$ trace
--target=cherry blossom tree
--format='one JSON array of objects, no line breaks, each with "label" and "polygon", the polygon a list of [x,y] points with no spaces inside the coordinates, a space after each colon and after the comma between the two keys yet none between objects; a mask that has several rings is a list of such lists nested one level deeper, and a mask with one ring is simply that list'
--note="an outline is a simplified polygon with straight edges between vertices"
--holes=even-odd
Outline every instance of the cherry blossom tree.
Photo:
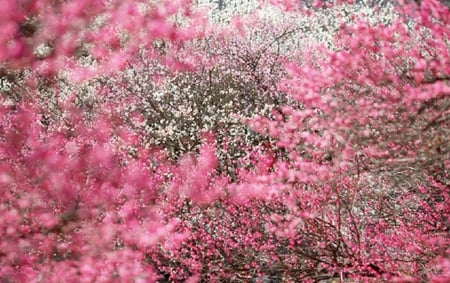
[{"label": "cherry blossom tree", "polygon": [[[41,281],[96,282],[324,282],[334,280],[345,282],[447,282],[450,277],[449,162],[450,158],[449,9],[437,1],[388,1],[381,7],[368,7],[352,1],[314,1],[302,7],[295,1],[267,1],[281,9],[258,2],[252,15],[229,18],[224,25],[209,23],[189,1],[4,1],[0,8],[1,49],[0,166],[0,280],[7,282]],[[283,24],[270,18],[287,17]]]},{"label": "cherry blossom tree", "polygon": [[[448,70],[449,54],[448,31],[448,8],[435,1],[422,1],[420,6],[402,6],[401,16],[388,25],[371,25],[362,19],[354,25],[344,25],[336,38],[336,50],[329,51],[319,48],[319,54],[307,53],[309,59],[299,63],[290,61],[285,64],[290,76],[280,83],[280,88],[303,104],[301,110],[285,106],[272,117],[254,121],[254,128],[278,140],[276,144],[289,152],[287,160],[276,163],[274,173],[260,178],[255,189],[272,188],[287,192],[286,202],[292,204],[292,221],[296,227],[287,238],[303,240],[314,237],[310,254],[306,256],[308,262],[314,262],[316,270],[324,268],[330,276],[365,278],[371,276],[413,281],[417,278],[434,278],[433,261],[448,258],[449,206],[445,203],[449,196],[448,101],[449,97]],[[444,278],[449,274],[442,270]]]},{"label": "cherry blossom tree", "polygon": [[194,233],[181,249],[161,248],[155,252],[155,262],[170,280],[180,280],[191,272],[200,272],[203,281],[223,280],[249,282],[270,280],[319,282],[325,280],[387,281],[410,282],[426,281],[443,282],[448,281],[449,195],[448,101],[449,97],[448,72],[448,8],[432,0],[417,5],[398,6],[400,16],[392,18],[388,23],[370,23],[363,16],[341,26],[330,49],[319,45],[313,50],[304,50],[301,59],[285,61],[288,74],[276,87],[301,105],[277,105],[271,115],[249,120],[254,130],[274,141],[258,155],[253,147],[254,167],[239,169],[239,182],[227,186],[229,200],[221,200],[203,209],[182,206],[173,213],[186,217],[186,229]]},{"label": "cherry blossom tree", "polygon": [[[180,221],[160,217],[158,202],[162,190],[175,167],[156,150],[146,149],[139,145],[139,137],[116,117],[111,105],[103,103],[98,111],[90,111],[82,90],[90,89],[93,96],[99,95],[99,79],[120,69],[142,49],[152,52],[154,41],[164,39],[181,42],[200,36],[202,26],[197,24],[201,18],[190,10],[188,1],[147,2],[129,1],[2,1],[0,15],[1,43],[0,62],[2,82],[0,140],[0,185],[2,192],[0,199],[0,279],[6,282],[59,282],[63,277],[66,282],[100,282],[123,281],[152,282],[158,280],[158,274],[145,260],[147,248],[169,237],[175,240],[185,235],[175,232]],[[205,149],[195,161],[202,167],[205,175],[214,167],[214,157]],[[182,68],[182,62],[157,57],[174,68]],[[128,147],[139,148],[139,154],[130,156]],[[72,82],[94,79],[77,88]],[[182,17],[185,22],[178,24],[174,18]],[[173,187],[172,193],[178,193],[178,187]]]}]

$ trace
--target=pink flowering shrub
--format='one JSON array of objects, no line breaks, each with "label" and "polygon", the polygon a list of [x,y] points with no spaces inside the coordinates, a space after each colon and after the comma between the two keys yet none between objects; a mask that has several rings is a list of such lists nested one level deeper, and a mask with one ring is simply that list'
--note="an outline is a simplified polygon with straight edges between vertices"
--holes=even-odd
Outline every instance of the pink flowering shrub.
[{"label": "pink flowering shrub", "polygon": [[336,37],[336,51],[318,47],[316,52],[307,50],[299,63],[288,59],[285,64],[288,76],[278,84],[279,89],[298,101],[301,106],[277,105],[270,116],[250,120],[253,129],[274,141],[267,147],[246,149],[257,157],[252,160],[254,167],[238,168],[239,182],[226,186],[229,198],[202,209],[180,207],[174,215],[186,215],[186,229],[193,233],[182,248],[176,250],[160,247],[154,256],[156,265],[171,280],[181,280],[189,274],[199,272],[203,281],[317,281],[336,279],[342,280],[416,282],[423,280],[447,281],[449,277],[443,258],[449,258],[449,157],[448,8],[430,0],[419,6],[404,6],[402,11],[408,18],[399,17],[387,26],[370,24],[360,21],[343,27]]},{"label": "pink flowering shrub", "polygon": [[[436,1],[427,0],[417,4],[396,3],[397,15],[385,22],[373,23],[363,16],[353,16],[332,34],[333,44],[309,43],[308,48],[281,49],[282,39],[301,30],[244,19],[232,19],[231,29],[210,26],[187,1],[150,3],[134,1],[7,1],[0,8],[1,49],[0,161],[0,281],[9,282],[249,282],[320,282],[338,280],[345,282],[447,282],[450,278],[449,168],[450,164],[449,8]],[[315,10],[302,11],[293,1],[270,1],[291,13],[308,17],[334,6],[314,1]],[[342,7],[353,1],[335,1]]]},{"label": "pink flowering shrub", "polygon": [[[2,89],[0,107],[0,187],[2,192],[0,198],[0,282],[59,282],[121,282],[125,281],[150,282],[157,280],[158,276],[153,267],[145,262],[147,248],[169,238],[178,239],[185,235],[175,232],[179,220],[161,217],[158,200],[176,166],[167,161],[158,150],[146,149],[139,145],[140,138],[116,116],[110,104],[104,103],[100,108],[89,112],[77,89],[67,83],[66,75],[76,80],[105,75],[123,67],[126,60],[146,44],[151,46],[154,40],[162,38],[180,42],[198,36],[197,29],[190,26],[177,26],[168,19],[179,11],[194,21],[197,16],[191,13],[186,3],[172,1],[155,4],[133,2],[89,1],[2,1],[0,14],[1,44],[0,60]],[[205,177],[215,166],[211,152],[205,149],[195,161]],[[200,182],[192,182],[192,196],[198,186],[205,186]],[[138,154],[130,155],[126,148],[138,148]],[[172,194],[185,193],[178,187],[173,185]],[[184,170],[194,170],[187,163]],[[85,63],[80,56],[89,57]]]},{"label": "pink flowering shrub", "polygon": [[[0,171],[2,192],[0,205],[1,229],[0,277],[5,281],[18,282],[40,280],[55,282],[63,278],[69,282],[88,281],[105,282],[131,280],[146,282],[156,280],[152,266],[144,263],[147,248],[165,239],[181,237],[175,230],[179,224],[177,220],[162,218],[159,213],[159,193],[166,181],[165,176],[175,169],[156,152],[151,153],[140,148],[138,156],[131,157],[120,148],[126,144],[135,145],[132,135],[104,115],[102,119],[94,120],[92,126],[87,126],[74,111],[64,122],[66,127],[59,131],[47,130],[39,124],[35,109],[26,102],[15,107],[2,107],[1,144],[1,156],[2,164]],[[207,176],[209,171],[215,168],[210,152],[202,152],[196,162],[202,176]],[[195,201],[195,189],[206,186],[193,175],[192,192],[189,196]],[[157,168],[150,168],[149,163],[150,158],[158,163]],[[172,188],[172,193],[184,192],[182,188]],[[189,164],[181,168],[190,170]]]},{"label": "pink flowering shrub", "polygon": [[[161,1],[157,2],[135,1],[51,1],[47,0],[31,1],[16,1],[6,0],[2,2],[0,14],[1,32],[1,44],[0,62],[8,69],[15,69],[25,67],[31,67],[43,74],[53,74],[62,69],[73,69],[72,77],[77,80],[90,77],[97,74],[106,74],[123,67],[128,57],[135,53],[140,48],[151,46],[156,39],[183,40],[199,36],[202,31],[198,25],[199,15],[195,15],[190,8],[190,1]],[[94,68],[85,68],[77,59],[89,55],[97,64]],[[184,16],[187,22],[182,28],[169,19],[177,14]]]}]

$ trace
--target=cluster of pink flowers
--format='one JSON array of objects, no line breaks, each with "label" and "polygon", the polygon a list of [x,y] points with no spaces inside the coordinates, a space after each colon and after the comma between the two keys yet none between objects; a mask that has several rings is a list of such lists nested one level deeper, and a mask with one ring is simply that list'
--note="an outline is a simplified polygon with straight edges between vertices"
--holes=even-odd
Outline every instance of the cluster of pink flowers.
[{"label": "cluster of pink flowers", "polygon": [[[434,0],[416,2],[392,1],[396,14],[386,22],[375,23],[363,15],[353,16],[329,36],[334,42],[282,47],[284,40],[301,32],[302,28],[256,19],[233,19],[228,27],[214,25],[197,12],[192,1],[2,1],[0,8],[0,282],[208,282],[323,282],[334,280],[345,282],[448,282],[450,278],[450,8]],[[310,11],[292,1],[268,1],[286,13],[307,17],[334,7],[352,7],[354,1],[315,1]]]}]

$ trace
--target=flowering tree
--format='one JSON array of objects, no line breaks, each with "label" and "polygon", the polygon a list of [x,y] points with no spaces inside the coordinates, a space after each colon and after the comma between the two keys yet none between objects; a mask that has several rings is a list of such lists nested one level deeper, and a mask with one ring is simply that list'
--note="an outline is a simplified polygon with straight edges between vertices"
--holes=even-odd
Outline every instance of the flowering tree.
[{"label": "flowering tree", "polygon": [[[369,23],[362,17],[340,28],[331,50],[317,45],[315,53],[307,50],[299,61],[287,60],[285,66],[289,75],[278,83],[278,89],[297,100],[301,105],[277,105],[270,116],[251,120],[253,129],[275,141],[252,160],[255,167],[239,169],[239,182],[226,186],[232,200],[222,200],[202,210],[181,207],[173,213],[187,217],[187,229],[194,233],[181,249],[163,249],[155,252],[155,262],[173,280],[180,280],[190,272],[201,272],[203,281],[224,280],[247,282],[251,280],[321,281],[336,278],[343,280],[416,282],[420,280],[447,281],[449,274],[449,208],[447,202],[449,195],[448,101],[449,97],[448,74],[448,8],[432,1],[416,6],[403,6],[400,11],[406,17],[393,17],[387,25]],[[255,155],[258,150],[249,148]]]},{"label": "flowering tree", "polygon": [[448,170],[449,150],[448,146],[449,76],[448,9],[436,2],[422,2],[421,7],[407,6],[401,11],[408,17],[399,17],[387,26],[372,26],[361,21],[356,25],[344,26],[336,38],[336,49],[330,52],[322,49],[319,56],[309,55],[315,59],[297,63],[290,62],[285,65],[291,76],[280,83],[283,90],[301,102],[303,109],[282,108],[273,118],[255,121],[254,128],[277,139],[277,144],[289,151],[288,160],[276,164],[274,174],[260,180],[267,187],[281,187],[292,196],[294,223],[302,219],[288,237],[303,241],[314,236],[308,262],[315,262],[315,269],[325,268],[329,273],[347,277],[381,276],[389,278],[406,276],[433,277],[433,266],[427,265],[436,258],[448,257],[448,219],[449,207],[444,203],[448,198]]},{"label": "flowering tree", "polygon": [[[6,1],[0,19],[3,39],[0,57],[2,84],[0,136],[0,280],[7,282],[40,281],[56,282],[64,278],[68,282],[179,281],[197,282],[350,281],[447,282],[450,276],[449,163],[449,9],[434,0],[369,9],[366,14],[352,14],[361,4],[311,3],[314,8],[304,11],[292,1],[272,1],[293,19],[310,19],[310,27],[291,21],[286,24],[242,18],[229,19],[230,28],[208,25],[186,1],[91,1]],[[310,36],[317,22],[325,36]],[[246,142],[244,131],[252,134]]]},{"label": "flowering tree", "polygon": [[[116,117],[111,105],[103,103],[98,111],[89,111],[82,90],[91,89],[94,96],[99,95],[99,78],[118,70],[141,49],[152,51],[154,41],[162,39],[180,42],[197,37],[201,31],[190,22],[200,20],[198,16],[191,12],[187,1],[150,2],[126,1],[2,1],[0,15],[1,43],[0,60],[2,89],[0,107],[1,118],[0,133],[0,223],[0,281],[11,282],[37,281],[56,282],[63,278],[66,282],[156,281],[158,276],[153,267],[145,262],[146,249],[170,236],[175,240],[184,236],[174,231],[178,224],[177,220],[160,217],[158,205],[159,192],[167,182],[167,177],[174,168],[158,151],[147,150],[138,144],[140,138]],[[213,169],[212,156],[206,151],[197,163],[202,166],[204,175]],[[97,79],[78,88],[68,82],[79,81],[94,77]],[[130,156],[126,150],[130,147],[139,148],[139,154]],[[175,24],[174,16],[185,18],[184,24]],[[182,62],[172,60],[171,67],[182,67]],[[166,64],[172,59],[157,57]],[[151,168],[149,160],[156,162],[157,167]],[[171,193],[178,193],[176,186]]]}]

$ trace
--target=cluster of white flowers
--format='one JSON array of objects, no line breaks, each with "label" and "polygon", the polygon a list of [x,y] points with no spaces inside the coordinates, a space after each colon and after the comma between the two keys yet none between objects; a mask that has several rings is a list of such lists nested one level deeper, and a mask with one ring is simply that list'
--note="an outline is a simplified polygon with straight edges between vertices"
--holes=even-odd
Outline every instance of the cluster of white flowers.
[{"label": "cluster of white flowers", "polygon": [[[269,78],[275,74],[271,66],[260,62],[267,61],[271,53],[265,53],[267,47],[276,48],[275,54],[285,53],[314,42],[331,47],[334,35],[342,23],[350,22],[354,16],[365,15],[373,23],[389,23],[395,15],[392,6],[388,4],[377,10],[363,5],[340,5],[330,9],[318,10],[309,17],[300,13],[283,11],[273,6],[260,6],[257,0],[242,0],[230,2],[219,1],[222,6],[211,9],[209,16],[212,22],[220,25],[229,22],[233,16],[242,16],[253,14],[257,20],[255,30],[246,30],[246,38],[237,39],[236,43],[230,42],[219,51],[225,63],[218,63],[212,68],[192,73],[179,73],[173,76],[168,73],[159,75],[165,76],[165,82],[156,84],[152,78],[156,67],[155,62],[150,62],[142,69],[131,67],[109,82],[110,92],[115,96],[131,95],[139,98],[139,105],[130,105],[123,113],[126,119],[128,114],[136,110],[145,116],[146,122],[138,126],[147,134],[146,142],[152,145],[162,145],[176,156],[184,152],[194,150],[199,143],[199,133],[206,131],[213,131],[225,137],[238,137],[250,144],[262,138],[251,132],[242,121],[257,115],[269,115],[270,111],[279,104],[275,98],[280,95],[275,89],[263,92],[261,82],[257,82],[256,72],[260,77]],[[198,8],[211,3],[207,1],[197,1]],[[214,47],[206,46],[206,50],[212,54],[217,51],[209,49]]]},{"label": "cluster of white flowers", "polygon": [[259,5],[258,1],[250,0],[234,0],[230,1],[224,0],[214,0],[216,1],[208,0],[197,0],[195,4],[199,7],[204,8],[204,7],[208,8],[208,16],[213,22],[218,23],[222,23],[229,22],[232,17],[239,16],[244,16],[249,14],[253,12],[257,9]]},{"label": "cluster of white flowers", "polygon": [[252,0],[243,0],[219,1],[223,5],[218,5],[216,1],[211,4],[211,0],[199,0],[196,4],[200,7],[209,7],[209,17],[212,22],[221,25],[227,25],[233,17],[240,17],[245,18],[249,16],[256,17],[261,20],[266,22],[270,27],[275,28],[281,26],[290,26],[292,31],[287,38],[283,39],[283,46],[282,50],[286,51],[294,48],[305,47],[315,44],[322,44],[329,48],[333,48],[333,37],[340,28],[342,24],[348,24],[358,19],[363,19],[372,25],[381,24],[387,25],[393,21],[397,15],[393,4],[389,1],[385,1],[381,4],[376,6],[370,5],[369,1],[359,1],[355,4],[347,4],[337,5],[330,8],[316,10],[310,15],[296,11],[285,11],[275,6],[268,4],[260,4],[264,1]]},{"label": "cluster of white flowers", "polygon": [[[131,105],[124,105],[123,114],[125,119],[131,120],[129,114],[138,111],[145,117],[145,122],[140,122],[134,126],[144,131],[147,136],[146,141],[151,145],[160,145],[173,150],[175,156],[195,149],[199,142],[199,133],[206,131],[218,132],[225,137],[229,136],[233,137],[240,136],[244,142],[249,144],[261,139],[241,121],[256,115],[269,115],[270,111],[279,104],[276,97],[280,95],[275,89],[261,90],[261,82],[256,81],[255,73],[267,79],[276,76],[273,66],[281,67],[274,59],[273,65],[260,63],[269,61],[270,52],[265,53],[265,48],[270,46],[276,54],[287,54],[293,50],[313,44],[320,43],[332,48],[334,34],[338,31],[341,24],[351,22],[354,17],[363,16],[372,24],[380,23],[387,24],[394,19],[395,13],[392,5],[388,4],[375,9],[363,4],[353,5],[339,5],[333,8],[318,10],[309,16],[294,11],[287,12],[270,5],[262,5],[260,0],[241,0],[229,1],[221,0],[209,10],[210,21],[224,27],[235,15],[246,21],[246,15],[253,15],[258,23],[255,30],[247,30],[245,39],[237,39],[236,46],[229,42],[228,50],[219,50],[224,61],[209,69],[192,73],[179,73],[173,76],[156,62],[143,63],[143,68],[132,66],[112,78],[104,78],[81,85],[72,85],[68,84],[61,88],[64,92],[58,94],[58,99],[63,99],[75,93],[77,106],[94,110],[98,98],[97,92],[101,88],[108,87],[108,95],[112,99],[121,99],[127,96],[137,97],[139,102]],[[86,66],[93,65],[92,58],[85,56],[80,58]],[[199,8],[209,5],[211,1],[200,0],[195,3]],[[161,84],[154,81],[153,75],[164,77],[165,81]],[[94,25],[101,25],[103,19],[99,16]],[[255,63],[254,70],[248,67],[248,63]],[[204,48],[214,55],[215,51]]]}]

